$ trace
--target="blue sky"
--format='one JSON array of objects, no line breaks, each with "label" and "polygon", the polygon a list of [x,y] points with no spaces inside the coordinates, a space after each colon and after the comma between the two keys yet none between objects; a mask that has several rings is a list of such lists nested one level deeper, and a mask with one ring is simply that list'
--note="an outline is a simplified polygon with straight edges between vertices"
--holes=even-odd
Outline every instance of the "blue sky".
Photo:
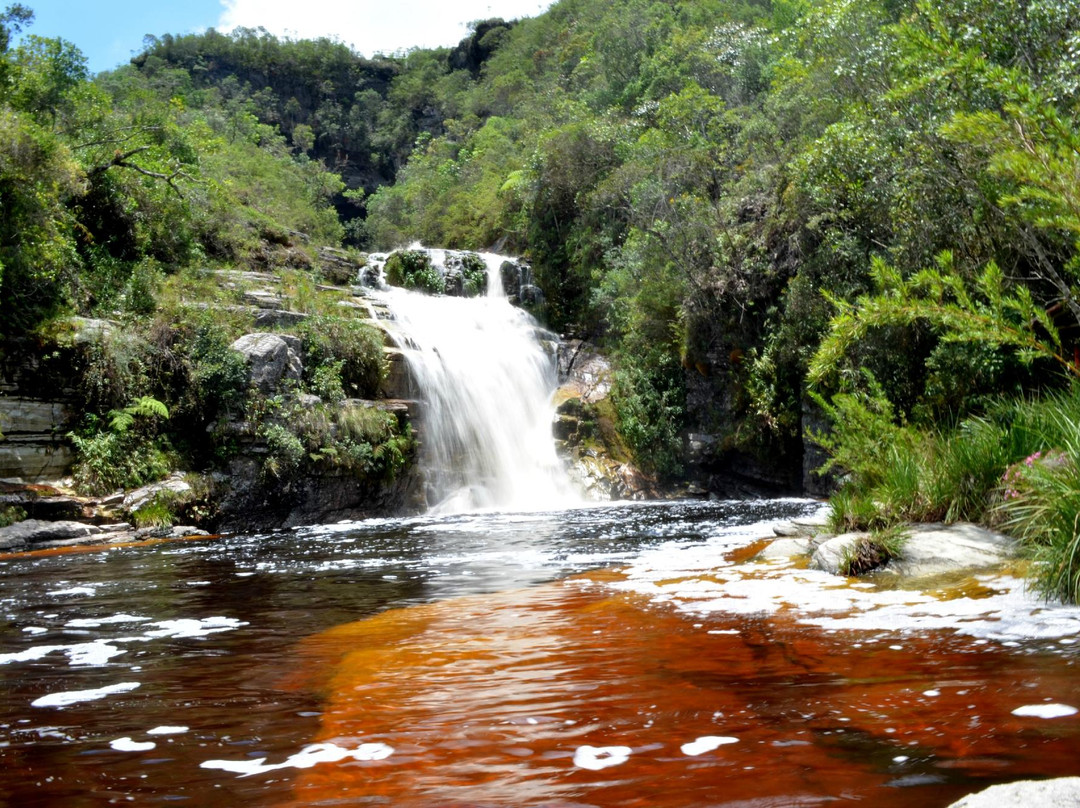
[{"label": "blue sky", "polygon": [[[60,37],[74,43],[87,58],[91,72],[111,69],[124,63],[141,50],[144,35],[195,33],[212,27],[224,32],[236,26],[263,27],[277,35],[298,38],[327,36],[338,39],[364,54],[391,53],[413,47],[433,47],[454,44],[467,34],[467,22],[499,15],[507,19],[537,15],[550,5],[552,0],[299,0],[103,0],[19,0],[35,12],[35,21],[26,32],[48,37]],[[0,0],[0,7],[9,6],[9,0]]]}]

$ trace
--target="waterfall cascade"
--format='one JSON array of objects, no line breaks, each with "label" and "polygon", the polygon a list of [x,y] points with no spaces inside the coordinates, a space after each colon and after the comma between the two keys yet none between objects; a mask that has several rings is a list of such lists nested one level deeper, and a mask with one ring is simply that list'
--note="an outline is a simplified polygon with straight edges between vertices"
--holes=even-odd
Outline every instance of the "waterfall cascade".
[{"label": "waterfall cascade", "polygon": [[[480,254],[487,266],[487,294],[477,297],[433,296],[398,288],[386,288],[379,294],[392,316],[385,324],[408,363],[415,394],[421,402],[421,451],[428,484],[427,500],[434,511],[453,512],[490,508],[524,510],[566,507],[579,501],[557,456],[552,435],[553,395],[558,383],[555,354],[558,337],[540,328],[528,313],[510,304],[503,290],[500,268],[506,257],[493,254]],[[447,251],[427,250],[436,269],[446,266]]]}]

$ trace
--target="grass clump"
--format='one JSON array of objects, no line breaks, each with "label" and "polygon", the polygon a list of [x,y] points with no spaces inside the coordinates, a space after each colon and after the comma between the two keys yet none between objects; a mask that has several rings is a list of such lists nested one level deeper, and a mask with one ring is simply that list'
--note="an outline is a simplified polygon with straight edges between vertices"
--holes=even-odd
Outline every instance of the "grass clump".
[{"label": "grass clump", "polygon": [[[889,531],[906,522],[967,521],[998,527],[1019,539],[1032,559],[1036,588],[1047,598],[1080,603],[1080,384],[1037,398],[1014,398],[997,401],[982,415],[969,417],[949,429],[921,429],[895,422],[887,402],[873,395],[840,395],[824,406],[835,424],[832,433],[817,438],[833,455],[826,467],[842,474],[843,484],[831,499],[830,528],[836,531]],[[855,548],[849,568],[858,570],[873,562],[874,549]],[[872,535],[870,544],[880,544]]]}]

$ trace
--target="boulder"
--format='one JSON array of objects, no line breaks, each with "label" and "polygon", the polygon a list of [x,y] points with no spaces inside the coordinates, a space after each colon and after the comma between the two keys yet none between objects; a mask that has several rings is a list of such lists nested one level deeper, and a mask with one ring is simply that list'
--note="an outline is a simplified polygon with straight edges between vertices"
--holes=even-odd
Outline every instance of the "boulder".
[{"label": "boulder", "polygon": [[263,332],[242,336],[231,345],[232,349],[242,354],[249,365],[251,382],[262,392],[268,394],[275,392],[283,382],[288,380],[301,381],[303,368],[299,355],[300,342],[296,337]]},{"label": "boulder", "polygon": [[610,392],[614,375],[610,364],[605,357],[600,354],[592,344],[578,339],[571,339],[558,344],[558,371],[563,390],[568,391],[566,395],[576,395],[587,403],[594,403],[607,397]]},{"label": "boulder", "polygon": [[[1017,540],[1003,534],[969,523],[959,523],[954,525],[930,524],[909,526],[905,532],[900,557],[890,561],[881,571],[907,578],[920,578],[958,571],[992,567],[1007,561],[1017,550]],[[809,564],[813,568],[838,574],[843,554],[867,533],[849,533],[833,537],[819,544]]]},{"label": "boulder", "polygon": [[791,538],[781,538],[772,542],[758,554],[756,558],[767,560],[784,560],[799,556],[808,555],[814,548],[813,540],[806,537],[795,537]]},{"label": "boulder", "polygon": [[929,576],[964,569],[976,569],[996,566],[1006,561],[1017,552],[1017,541],[1011,537],[970,523],[959,523],[947,526],[939,524],[914,526],[908,530],[901,557],[890,562],[888,570],[909,578]]},{"label": "boulder", "polygon": [[1066,777],[1040,781],[1023,781],[992,786],[984,790],[965,797],[951,804],[948,808],[1028,808],[1033,805],[1042,808],[1075,808],[1080,805],[1080,777]]},{"label": "boulder", "polygon": [[810,568],[821,570],[839,575],[842,562],[845,556],[858,540],[870,534],[854,532],[842,534],[829,538],[817,546],[810,561]]},{"label": "boulder", "polygon": [[17,550],[46,542],[73,539],[82,539],[101,534],[102,530],[96,526],[70,521],[48,521],[28,519],[0,529],[0,550]]},{"label": "boulder", "polygon": [[183,479],[183,474],[177,473],[163,481],[152,483],[127,493],[123,500],[123,509],[129,513],[134,513],[149,503],[159,494],[165,492],[176,497],[183,497],[192,491],[191,485]]}]

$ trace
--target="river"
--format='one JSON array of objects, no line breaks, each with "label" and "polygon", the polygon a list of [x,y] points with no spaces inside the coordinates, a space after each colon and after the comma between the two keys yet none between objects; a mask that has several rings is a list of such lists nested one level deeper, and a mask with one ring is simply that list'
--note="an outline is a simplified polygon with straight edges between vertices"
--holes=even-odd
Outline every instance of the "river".
[{"label": "river", "polygon": [[821,506],[803,499],[749,502],[617,504],[546,513],[481,513],[346,523],[271,533],[9,557],[0,562],[0,599],[5,619],[0,647],[0,801],[9,806],[155,805],[640,806],[798,806],[853,801],[876,806],[941,806],[986,784],[1076,772],[1080,742],[1077,609],[1041,605],[1007,574],[950,580],[930,594],[866,582],[852,584],[788,564],[747,561],[772,520],[810,513]]}]

